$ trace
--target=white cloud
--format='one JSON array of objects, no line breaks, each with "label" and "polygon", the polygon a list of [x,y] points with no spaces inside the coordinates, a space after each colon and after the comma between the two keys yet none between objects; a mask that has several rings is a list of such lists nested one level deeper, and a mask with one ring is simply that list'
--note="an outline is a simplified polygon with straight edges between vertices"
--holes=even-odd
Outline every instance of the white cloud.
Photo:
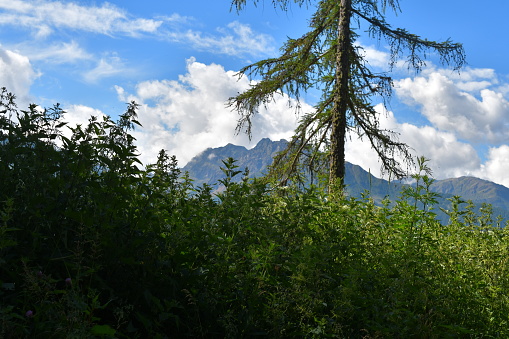
[{"label": "white cloud", "polygon": [[425,72],[429,74],[429,73],[438,71],[442,73],[452,79],[462,82],[474,82],[480,79],[490,80],[491,83],[498,83],[497,75],[494,69],[484,68],[475,68],[467,67],[460,72],[452,71],[447,71],[443,69],[437,70],[430,68]]},{"label": "white cloud", "polygon": [[8,91],[16,95],[18,99],[17,101],[19,107],[26,107],[30,101],[29,90],[34,80],[39,76],[37,72],[34,71],[28,57],[9,50],[3,49],[0,45],[0,87],[6,87]]},{"label": "white cloud", "polygon": [[56,64],[69,63],[73,63],[80,60],[88,60],[93,58],[93,56],[80,47],[78,43],[73,41],[66,43],[67,42],[58,43],[51,45],[51,46],[39,49],[32,46],[26,46],[24,49],[26,54],[28,54],[31,60],[42,60],[47,62]]},{"label": "white cloud", "polygon": [[28,28],[35,31],[36,36],[40,38],[45,37],[53,33],[57,29],[70,29],[110,35],[115,34],[122,34],[136,36],[145,33],[155,33],[163,23],[163,20],[158,20],[139,18],[134,18],[123,10],[109,3],[105,3],[99,7],[97,6],[84,6],[73,2],[51,1],[46,1],[42,0],[30,2],[18,0],[2,0],[0,3],[0,9],[4,10],[0,15],[0,25],[14,25]]},{"label": "white cloud", "polygon": [[[78,125],[82,125],[83,127],[87,127],[89,119],[93,116],[97,117],[100,122],[105,115],[102,111],[87,106],[81,105],[72,105],[65,109],[66,113],[64,116],[64,120],[68,123],[67,126],[75,128]],[[65,135],[70,137],[70,131]]]},{"label": "white cloud", "polygon": [[131,72],[124,64],[124,63],[118,56],[114,55],[110,55],[102,58],[98,61],[96,67],[84,73],[83,76],[85,80],[90,83],[94,83],[104,78],[116,76],[120,74],[125,74]]},{"label": "white cloud", "polygon": [[479,177],[486,179],[508,187],[509,187],[509,178],[507,174],[509,166],[509,145],[503,145],[498,147],[493,147],[489,149],[488,158],[486,162],[481,166],[479,170],[473,174]]},{"label": "white cloud", "polygon": [[396,82],[396,93],[406,103],[420,107],[423,115],[438,129],[456,134],[461,138],[472,142],[485,141],[493,143],[509,143],[509,101],[504,97],[504,93],[492,87],[499,83],[491,70],[479,69],[481,70],[470,69],[458,76],[446,75],[442,72],[434,71],[415,78],[407,78]]},{"label": "white cloud", "polygon": [[140,104],[139,119],[143,127],[134,132],[144,163],[154,162],[160,149],[166,149],[171,154],[175,154],[181,166],[185,165],[191,158],[207,148],[223,146],[229,143],[252,147],[263,137],[268,137],[274,140],[291,137],[296,124],[297,118],[293,109],[288,108],[288,98],[283,96],[276,98],[275,102],[269,105],[268,110],[262,109],[253,122],[253,138],[251,142],[245,134],[235,135],[238,115],[225,105],[228,98],[248,88],[250,82],[245,78],[238,79],[233,71],[225,71],[222,66],[214,64],[206,65],[190,58],[187,65],[187,74],[181,75],[177,81],[164,80],[141,82],[136,87],[136,93],[128,95],[123,88],[117,87],[118,98],[123,101],[135,101]]},{"label": "white cloud", "polygon": [[386,52],[376,48],[373,46],[364,46],[358,42],[359,46],[362,48],[363,54],[362,52],[363,57],[367,60],[370,66],[380,68],[384,70],[388,70],[390,61],[390,55]]},{"label": "white cloud", "polygon": [[273,53],[275,50],[273,46],[274,41],[272,37],[268,35],[253,32],[250,26],[236,21],[227,24],[228,30],[218,30],[226,35],[219,40],[218,47],[222,53],[232,55],[238,55],[241,50],[243,54],[259,55],[265,55]]},{"label": "white cloud", "polygon": [[266,55],[272,55],[275,51],[273,38],[266,34],[254,32],[249,25],[235,21],[228,24],[226,28],[222,27],[216,29],[218,34],[206,34],[202,32],[193,30],[188,30],[185,32],[179,32],[175,31],[167,33],[167,38],[173,41],[187,44],[193,48],[199,50],[205,50],[209,52],[230,55],[239,57],[249,55],[259,56]]},{"label": "white cloud", "polygon": [[412,147],[414,156],[424,156],[430,160],[429,164],[437,178],[448,178],[471,174],[474,170],[480,166],[480,159],[473,147],[469,144],[458,141],[452,133],[442,132],[430,126],[419,127],[406,123],[399,125],[399,131],[401,134],[401,140]]}]

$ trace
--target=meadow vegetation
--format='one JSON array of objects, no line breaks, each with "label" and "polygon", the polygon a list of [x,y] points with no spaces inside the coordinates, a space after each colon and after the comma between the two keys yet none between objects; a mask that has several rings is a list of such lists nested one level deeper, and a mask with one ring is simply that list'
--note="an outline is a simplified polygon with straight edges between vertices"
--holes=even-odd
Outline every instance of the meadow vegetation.
[{"label": "meadow vegetation", "polygon": [[[142,167],[131,131],[136,124],[136,103],[131,103],[117,121],[91,118],[88,124],[69,129],[65,123],[65,114],[58,105],[42,111],[32,104],[26,111],[16,108],[13,96],[4,89],[0,95],[0,338],[222,338],[400,338],[509,337],[509,230],[490,213],[489,205],[478,214],[459,197],[451,198],[447,223],[438,222],[433,211],[436,195],[428,190],[432,179],[425,161],[419,160],[419,172],[414,175],[418,185],[406,187],[397,201],[387,201],[377,207],[367,193],[361,200],[338,195],[331,198],[318,188],[276,187],[251,179],[236,166],[234,159],[224,159],[222,186],[226,188],[218,194],[208,185],[197,187],[178,167],[177,160],[162,150],[153,165]],[[245,176],[239,183],[233,178]]]}]

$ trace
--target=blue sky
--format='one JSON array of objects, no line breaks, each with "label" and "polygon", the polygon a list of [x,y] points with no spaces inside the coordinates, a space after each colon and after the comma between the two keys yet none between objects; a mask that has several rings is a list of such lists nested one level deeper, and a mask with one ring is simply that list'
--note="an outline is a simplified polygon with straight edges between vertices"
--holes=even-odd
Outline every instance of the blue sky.
[{"label": "blue sky", "polygon": [[[250,5],[241,13],[230,12],[230,1],[99,1],[0,0],[0,84],[16,94],[21,108],[31,102],[47,107],[59,102],[67,111],[67,119],[73,124],[86,121],[91,114],[116,116],[124,111],[128,100],[140,103],[139,119],[143,127],[135,132],[144,163],[153,162],[159,150],[163,148],[176,155],[182,165],[207,147],[216,147],[231,143],[252,147],[264,136],[272,139],[289,138],[299,118],[287,104],[289,99],[283,95],[256,117],[252,141],[244,135],[234,135],[237,115],[224,106],[226,99],[249,87],[249,80],[235,78],[235,73],[243,66],[263,58],[274,56],[287,37],[298,37],[307,30],[307,21],[313,10],[292,6],[288,12],[275,11],[269,0],[259,2],[258,7]],[[475,1],[400,0],[402,13],[388,15],[387,20],[393,25],[433,40],[451,39],[464,44],[468,65],[458,74],[443,67],[432,58],[422,73],[408,72],[402,63],[394,69],[395,87],[389,110],[381,115],[382,126],[398,132],[401,140],[413,148],[414,154],[428,156],[437,179],[472,175],[509,186],[509,64],[508,22],[505,17],[509,10],[509,2],[505,0],[488,1],[481,4]],[[347,159],[378,175],[379,163],[366,142],[352,135],[347,144]],[[376,70],[386,70],[388,54],[384,42],[372,41],[361,31],[358,43],[365,48],[366,57]],[[303,112],[311,111],[316,92],[304,97]]]}]

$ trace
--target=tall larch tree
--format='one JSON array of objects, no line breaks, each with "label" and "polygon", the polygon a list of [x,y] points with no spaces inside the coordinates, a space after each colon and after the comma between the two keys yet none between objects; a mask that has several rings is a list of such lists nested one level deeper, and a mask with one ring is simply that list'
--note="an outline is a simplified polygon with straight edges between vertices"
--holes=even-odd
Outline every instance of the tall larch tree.
[{"label": "tall larch tree", "polygon": [[[300,163],[305,162],[310,166],[314,165],[318,151],[324,147],[328,150],[329,189],[342,189],[345,173],[345,144],[349,130],[355,131],[359,136],[368,139],[381,160],[382,169],[397,177],[405,176],[405,172],[398,159],[411,163],[408,145],[398,141],[397,136],[393,131],[382,129],[379,124],[379,113],[373,105],[375,96],[381,97],[385,106],[392,93],[392,78],[386,73],[376,73],[370,69],[361,46],[354,44],[359,36],[355,30],[365,23],[372,38],[385,41],[390,48],[389,73],[398,61],[405,60],[409,69],[420,71],[431,53],[438,55],[441,62],[458,71],[465,63],[464,49],[461,44],[450,41],[435,42],[410,33],[404,29],[393,28],[385,21],[385,14],[388,9],[397,13],[401,12],[398,0],[272,0],[273,7],[286,11],[292,2],[301,7],[315,5],[316,9],[309,22],[309,31],[298,39],[289,38],[282,47],[280,56],[259,61],[240,70],[239,74],[258,80],[247,90],[229,99],[228,105],[240,113],[237,132],[245,131],[251,137],[252,119],[259,109],[272,101],[275,95],[285,93],[299,101],[301,94],[313,88],[321,90],[322,96],[315,106],[313,112],[306,112],[302,117],[288,148],[274,159],[272,171],[283,182],[298,169]],[[239,12],[244,8],[248,0],[232,0],[232,8]],[[260,1],[252,0],[255,5]]]}]

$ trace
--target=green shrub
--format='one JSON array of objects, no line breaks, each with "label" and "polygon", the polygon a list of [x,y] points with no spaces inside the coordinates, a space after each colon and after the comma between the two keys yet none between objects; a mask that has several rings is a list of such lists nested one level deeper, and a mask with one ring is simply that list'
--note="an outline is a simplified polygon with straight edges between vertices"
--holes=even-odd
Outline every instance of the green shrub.
[{"label": "green shrub", "polygon": [[[136,124],[136,103],[131,103],[118,121],[91,118],[88,124],[71,129],[71,137],[64,137],[65,113],[58,105],[42,111],[32,104],[27,111],[18,111],[12,96],[4,89],[0,94],[0,306],[1,337],[9,338],[93,338],[97,337],[140,338],[200,337],[205,338],[291,337],[384,338],[508,337],[509,292],[508,231],[493,220],[489,205],[477,213],[459,197],[452,198],[448,223],[441,224],[434,215],[435,194],[428,190],[433,178],[424,158],[419,160],[420,172],[413,176],[417,183],[403,191],[399,200],[376,206],[367,193],[364,198],[330,197],[316,188],[272,187],[261,181],[247,179],[248,171],[241,172],[233,159],[224,159],[218,192],[211,186],[195,187],[187,175],[180,172],[176,159],[162,150],[154,163],[141,170],[131,130]],[[242,174],[240,183],[233,179]]]}]

